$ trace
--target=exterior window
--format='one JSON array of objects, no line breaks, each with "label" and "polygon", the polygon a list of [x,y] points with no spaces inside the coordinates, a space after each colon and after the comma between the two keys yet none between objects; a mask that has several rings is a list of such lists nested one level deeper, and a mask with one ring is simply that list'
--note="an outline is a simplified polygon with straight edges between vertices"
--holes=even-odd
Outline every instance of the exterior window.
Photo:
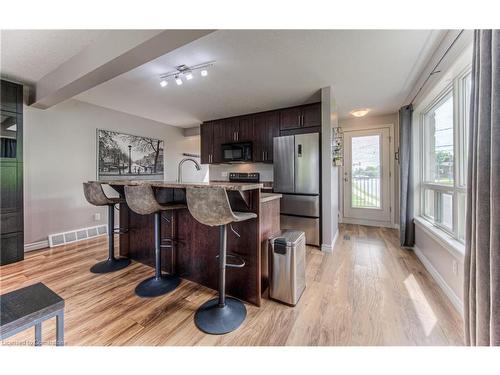
[{"label": "exterior window", "polygon": [[470,72],[466,72],[453,80],[452,84],[437,97],[422,115],[422,140],[421,149],[422,155],[421,186],[421,216],[458,240],[463,242],[465,236],[464,232],[465,224],[465,201],[467,170],[467,151],[471,77]]}]

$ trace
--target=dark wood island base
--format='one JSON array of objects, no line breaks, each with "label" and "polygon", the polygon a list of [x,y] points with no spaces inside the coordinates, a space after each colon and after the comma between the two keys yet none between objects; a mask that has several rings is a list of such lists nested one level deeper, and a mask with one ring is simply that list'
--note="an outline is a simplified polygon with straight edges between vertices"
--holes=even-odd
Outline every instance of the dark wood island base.
[{"label": "dark wood island base", "polygon": [[[258,218],[231,224],[240,237],[229,229],[227,239],[227,251],[243,257],[246,263],[243,268],[228,268],[226,276],[226,289],[228,294],[257,306],[261,306],[261,299],[268,286],[268,265],[267,238],[279,231],[279,200],[261,199],[260,184],[247,184],[256,186],[243,186],[236,188],[226,188],[233,211],[254,212]],[[188,209],[180,209],[164,215],[161,228],[162,238],[169,236],[177,239],[174,248],[162,250],[162,270],[169,273],[176,272],[178,276],[216,290],[218,281],[218,265],[216,257],[219,250],[219,228],[203,225],[193,218]],[[121,255],[150,266],[154,267],[154,215],[139,215],[130,210],[126,204],[120,204],[120,226],[129,229],[127,233],[120,234],[119,251]],[[185,187],[165,187],[161,184],[152,184],[158,201],[162,203],[173,202],[185,202]],[[108,182],[115,190],[123,194],[123,185],[138,183],[134,181],[127,182]]]}]

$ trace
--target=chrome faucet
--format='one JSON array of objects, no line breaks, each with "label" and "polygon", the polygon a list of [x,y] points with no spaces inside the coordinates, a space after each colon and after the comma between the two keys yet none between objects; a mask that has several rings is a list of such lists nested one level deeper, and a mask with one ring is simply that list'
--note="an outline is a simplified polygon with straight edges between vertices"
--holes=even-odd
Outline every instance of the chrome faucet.
[{"label": "chrome faucet", "polygon": [[178,175],[177,182],[180,183],[182,182],[182,166],[184,162],[189,161],[193,162],[194,163],[197,170],[200,170],[201,168],[200,164],[195,160],[191,158],[184,158],[179,162],[178,169]]}]

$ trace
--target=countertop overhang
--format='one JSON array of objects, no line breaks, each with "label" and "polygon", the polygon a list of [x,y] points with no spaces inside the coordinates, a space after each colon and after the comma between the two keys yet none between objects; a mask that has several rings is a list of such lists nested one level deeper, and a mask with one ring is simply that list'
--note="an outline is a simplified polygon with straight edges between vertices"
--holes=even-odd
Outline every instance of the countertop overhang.
[{"label": "countertop overhang", "polygon": [[262,193],[261,191],[261,197],[260,202],[263,203],[271,201],[276,199],[280,199],[282,198],[282,194],[276,193]]},{"label": "countertop overhang", "polygon": [[227,190],[240,191],[259,189],[263,188],[263,183],[251,183],[229,182],[183,182],[181,183],[173,181],[155,180],[110,180],[108,181],[102,180],[90,181],[103,184],[124,186],[127,185],[132,185],[149,184],[154,187],[161,188],[172,188],[183,189],[192,187],[196,188],[211,187],[221,187]]}]

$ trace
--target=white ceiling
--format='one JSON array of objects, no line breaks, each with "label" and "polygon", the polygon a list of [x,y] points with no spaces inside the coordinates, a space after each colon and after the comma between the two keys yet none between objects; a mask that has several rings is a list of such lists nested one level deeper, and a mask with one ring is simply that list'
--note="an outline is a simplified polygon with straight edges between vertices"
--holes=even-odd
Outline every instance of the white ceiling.
[{"label": "white ceiling", "polygon": [[[206,120],[300,104],[317,99],[320,87],[332,86],[335,92],[340,118],[348,117],[351,110],[357,108],[370,108],[373,115],[395,112],[405,101],[416,79],[444,35],[444,31],[416,30],[219,30],[85,92],[75,98],[90,103],[181,127],[190,127]],[[84,30],[32,31],[2,31],[2,74],[26,82],[36,81],[82,49],[106,31],[99,30]],[[206,78],[197,77],[179,87],[172,83],[163,89],[159,84],[159,75],[172,70],[178,64],[194,65],[211,60],[217,61]]]},{"label": "white ceiling", "polygon": [[48,73],[57,68],[61,64],[79,52],[93,41],[102,36],[105,30],[1,30],[0,38],[1,50],[0,69],[2,76],[15,80],[30,84],[37,81]]}]

